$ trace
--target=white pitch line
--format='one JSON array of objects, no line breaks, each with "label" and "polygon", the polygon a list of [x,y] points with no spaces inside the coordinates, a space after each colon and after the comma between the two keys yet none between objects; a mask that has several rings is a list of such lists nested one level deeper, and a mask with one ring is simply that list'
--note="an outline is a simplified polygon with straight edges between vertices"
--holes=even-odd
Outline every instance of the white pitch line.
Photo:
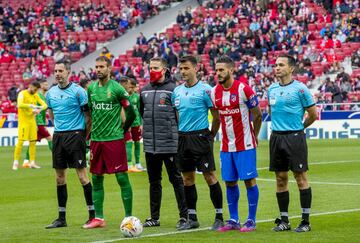
[{"label": "white pitch line", "polygon": [[[349,183],[343,182],[345,183],[341,182],[322,182],[312,181],[310,180],[309,184],[318,184],[331,185],[335,185],[352,186],[360,186],[360,183]],[[276,181],[275,179],[260,178],[256,178],[256,180],[261,181],[277,182]],[[296,182],[295,180],[289,180],[289,182],[293,183],[297,183]]]},{"label": "white pitch line", "polygon": [[[329,164],[346,163],[355,163],[360,162],[360,160],[341,160],[339,161],[327,161],[317,162],[309,163],[309,165],[318,165]],[[267,170],[269,169],[268,165],[267,167],[262,167],[256,169],[258,170]]]},{"label": "white pitch line", "polygon": [[[93,243],[105,243],[118,241],[129,240],[145,238],[157,237],[171,235],[188,233],[202,231],[209,230],[209,227],[203,227],[205,228],[200,228],[192,230],[178,231],[173,231],[164,233],[160,233],[145,235],[142,236],[137,238],[123,238],[125,237],[113,239],[107,240],[90,242]],[[325,212],[313,213],[312,212],[311,217],[317,216],[328,215],[343,213],[347,213],[356,212],[360,211],[360,208],[356,208],[354,209],[350,209],[333,211]],[[273,219],[266,219],[264,220],[257,220],[256,224],[261,223],[272,222],[275,220]],[[297,216],[293,216],[289,217],[289,219],[300,218],[303,216],[299,215],[295,215]]]}]

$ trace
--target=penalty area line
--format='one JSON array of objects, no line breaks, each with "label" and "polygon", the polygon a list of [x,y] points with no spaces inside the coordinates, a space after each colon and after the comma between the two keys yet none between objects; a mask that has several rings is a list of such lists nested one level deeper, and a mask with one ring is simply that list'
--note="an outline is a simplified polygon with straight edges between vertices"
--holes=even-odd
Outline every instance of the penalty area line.
[{"label": "penalty area line", "polygon": [[[144,235],[140,237],[134,238],[124,238],[124,237],[107,240],[103,240],[91,242],[92,243],[105,243],[119,241],[137,239],[145,238],[158,237],[172,235],[188,233],[208,230],[211,228],[209,227],[203,227],[205,228],[193,229],[194,230],[175,231],[160,233],[151,234],[147,235]],[[330,215],[343,213],[347,213],[356,212],[360,211],[360,208],[355,208],[353,209],[349,209],[333,211],[325,212],[313,213],[312,212],[311,217],[317,216]],[[263,223],[272,222],[275,220],[273,219],[267,219],[263,220],[257,220],[256,224],[260,223]],[[300,215],[295,215],[297,216],[292,216],[288,218],[290,219],[299,218],[303,217]]]}]

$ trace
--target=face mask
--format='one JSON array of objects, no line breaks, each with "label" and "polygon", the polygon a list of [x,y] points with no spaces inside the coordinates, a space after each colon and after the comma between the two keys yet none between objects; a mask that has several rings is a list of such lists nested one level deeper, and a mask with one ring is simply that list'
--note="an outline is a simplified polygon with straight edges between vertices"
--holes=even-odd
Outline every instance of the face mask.
[{"label": "face mask", "polygon": [[160,71],[150,71],[150,82],[155,84],[159,82],[158,81],[162,78],[163,74],[162,76],[162,70]]}]

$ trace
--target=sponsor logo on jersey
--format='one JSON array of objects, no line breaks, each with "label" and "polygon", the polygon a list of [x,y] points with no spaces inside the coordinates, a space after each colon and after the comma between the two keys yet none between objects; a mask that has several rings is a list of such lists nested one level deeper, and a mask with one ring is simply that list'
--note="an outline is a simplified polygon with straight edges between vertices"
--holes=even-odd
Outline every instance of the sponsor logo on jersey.
[{"label": "sponsor logo on jersey", "polygon": [[110,103],[96,103],[94,100],[92,103],[92,109],[95,110],[112,110],[113,108],[113,107],[112,103],[108,104]]},{"label": "sponsor logo on jersey", "polygon": [[230,109],[226,108],[225,110],[219,110],[220,115],[231,115],[240,113],[240,109],[238,108],[234,109]]}]

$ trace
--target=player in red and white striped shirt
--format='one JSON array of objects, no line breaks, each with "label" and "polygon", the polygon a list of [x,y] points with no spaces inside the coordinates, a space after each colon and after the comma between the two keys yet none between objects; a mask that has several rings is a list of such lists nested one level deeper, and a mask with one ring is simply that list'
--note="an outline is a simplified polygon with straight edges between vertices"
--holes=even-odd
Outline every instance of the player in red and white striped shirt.
[{"label": "player in red and white striped shirt", "polygon": [[[256,229],[256,214],[259,192],[256,183],[257,172],[256,167],[256,155],[257,137],[260,130],[262,120],[261,112],[258,106],[257,96],[254,92],[248,85],[233,79],[233,73],[235,64],[232,59],[226,56],[222,56],[217,60],[216,67],[216,74],[220,83],[213,88],[211,97],[215,108],[219,110],[220,115],[222,132],[221,153],[220,152],[222,178],[226,182],[228,206],[230,214],[230,218],[225,226],[218,230],[224,232],[230,230],[240,230],[244,232],[252,231]],[[239,179],[244,181],[247,191],[249,210],[248,220],[246,221],[241,229],[238,214],[238,203],[240,195],[237,182]],[[250,114],[252,115],[253,125],[251,123],[251,118]]]}]

